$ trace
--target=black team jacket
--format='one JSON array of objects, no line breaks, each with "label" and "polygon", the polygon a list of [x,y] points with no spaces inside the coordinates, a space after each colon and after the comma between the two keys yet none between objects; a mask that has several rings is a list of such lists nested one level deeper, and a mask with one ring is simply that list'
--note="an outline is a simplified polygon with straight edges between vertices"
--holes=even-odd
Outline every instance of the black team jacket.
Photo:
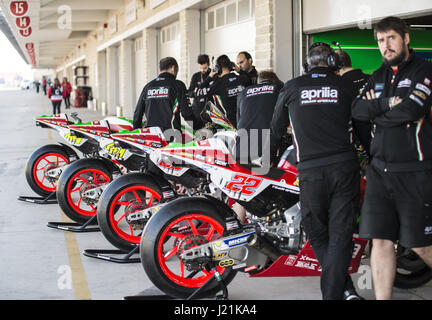
[{"label": "black team jacket", "polygon": [[170,129],[174,129],[181,130],[181,122],[180,113],[186,121],[194,121],[192,109],[188,103],[186,95],[186,86],[182,81],[176,80],[175,76],[166,72],[160,74],[158,77],[150,82],[144,87],[137,103],[133,118],[133,124],[134,128],[140,128],[142,125],[142,120],[144,113],[146,117],[146,127],[160,127],[162,131]]},{"label": "black team jacket", "polygon": [[[432,169],[432,124],[431,120],[432,90],[432,64],[415,55],[414,51],[410,50],[409,60],[402,62],[395,71],[385,63],[371,76],[360,97],[353,102],[352,107],[353,118],[361,120],[373,122],[371,149],[371,164],[384,171],[396,172]],[[390,97],[402,97],[402,102],[391,108],[389,104]],[[366,100],[362,99],[371,88],[375,91],[376,99],[372,100]]]},{"label": "black team jacket", "polygon": [[281,91],[275,109],[271,126],[271,153],[275,154],[279,146],[282,136],[287,130],[288,125],[291,124],[296,152],[296,156],[299,170],[328,165],[335,163],[356,159],[356,155],[352,141],[351,130],[351,105],[353,100],[352,91],[352,85],[338,76],[329,67],[315,67],[308,73],[287,82]]}]

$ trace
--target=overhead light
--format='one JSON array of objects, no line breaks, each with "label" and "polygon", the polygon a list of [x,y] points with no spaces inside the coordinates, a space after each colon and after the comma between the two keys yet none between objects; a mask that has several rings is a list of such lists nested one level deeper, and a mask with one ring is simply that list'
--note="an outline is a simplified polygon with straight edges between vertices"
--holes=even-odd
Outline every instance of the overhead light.
[{"label": "overhead light", "polygon": [[432,25],[410,25],[411,27],[416,28],[432,28]]}]

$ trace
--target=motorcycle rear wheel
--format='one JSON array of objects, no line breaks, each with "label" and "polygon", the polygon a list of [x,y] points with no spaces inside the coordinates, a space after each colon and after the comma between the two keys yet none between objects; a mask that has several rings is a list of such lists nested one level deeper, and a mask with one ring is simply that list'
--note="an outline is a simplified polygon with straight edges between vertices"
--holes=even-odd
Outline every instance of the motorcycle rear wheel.
[{"label": "motorcycle rear wheel", "polygon": [[81,195],[84,188],[112,182],[112,171],[99,159],[86,158],[75,161],[62,173],[59,179],[56,194],[59,206],[65,214],[67,216],[74,221],[82,224],[86,222],[97,213],[95,205],[88,204],[83,201]]},{"label": "motorcycle rear wheel", "polygon": [[69,163],[69,157],[65,148],[59,145],[53,144],[49,144],[41,147],[34,151],[29,158],[26,165],[25,172],[26,179],[32,190],[42,197],[46,197],[51,193],[56,191],[56,183],[48,180],[45,174],[45,170],[52,169]]},{"label": "motorcycle rear wheel", "polygon": [[97,213],[98,224],[105,238],[113,245],[119,249],[128,252],[140,242],[142,231],[133,228],[133,225],[129,225],[126,221],[126,214],[130,213],[150,207],[159,203],[162,197],[162,191],[160,187],[154,183],[152,179],[140,173],[132,173],[123,176],[110,183],[108,187],[104,190],[98,204]]},{"label": "motorcycle rear wheel", "polygon": [[[186,203],[175,200],[168,205],[162,208],[150,219],[142,236],[140,246],[141,262],[147,275],[154,285],[169,296],[181,299],[187,298],[213,276],[213,271],[200,270],[194,271],[188,271],[178,255],[186,240],[190,248],[197,244],[201,244],[222,237],[224,230],[225,222],[214,207],[202,206],[199,201]],[[217,281],[213,281],[195,297],[196,299],[214,296],[221,289]],[[226,285],[230,284],[237,272],[231,268],[216,267]]]}]

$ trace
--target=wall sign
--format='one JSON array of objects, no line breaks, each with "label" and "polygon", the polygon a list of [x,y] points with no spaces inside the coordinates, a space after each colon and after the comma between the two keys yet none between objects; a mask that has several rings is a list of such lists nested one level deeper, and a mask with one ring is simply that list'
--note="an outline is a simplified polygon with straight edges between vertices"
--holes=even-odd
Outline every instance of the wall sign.
[{"label": "wall sign", "polygon": [[27,1],[12,1],[10,4],[10,10],[11,14],[18,17],[23,16],[28,12],[28,5]]},{"label": "wall sign", "polygon": [[34,49],[34,44],[32,43],[26,43],[25,46],[26,49],[30,58],[30,61],[33,67],[36,68],[36,61]]},{"label": "wall sign", "polygon": [[20,29],[19,32],[20,33],[22,37],[26,37],[30,36],[32,32],[32,28],[30,27],[26,29]]},{"label": "wall sign", "polygon": [[22,17],[17,17],[16,20],[16,26],[21,29],[25,29],[29,27],[30,25],[30,17],[26,16]]}]

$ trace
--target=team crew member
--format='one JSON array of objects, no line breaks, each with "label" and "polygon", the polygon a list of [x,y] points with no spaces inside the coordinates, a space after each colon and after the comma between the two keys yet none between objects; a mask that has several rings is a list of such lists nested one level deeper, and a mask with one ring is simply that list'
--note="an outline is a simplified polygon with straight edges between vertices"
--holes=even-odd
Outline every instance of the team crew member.
[{"label": "team crew member", "polygon": [[134,128],[141,128],[144,113],[146,117],[146,127],[160,127],[162,131],[172,129],[181,130],[181,122],[179,110],[186,121],[194,121],[192,110],[188,104],[186,96],[186,87],[184,83],[176,79],[179,69],[177,61],[171,57],[167,57],[160,60],[160,75],[145,86],[140,96],[134,113],[133,122]]},{"label": "team crew member", "polygon": [[230,122],[234,127],[237,123],[237,97],[250,83],[249,78],[245,75],[237,75],[232,72],[234,64],[230,60],[228,56],[224,55],[217,58],[215,70],[212,70],[202,87],[206,87],[210,84],[208,96],[213,98],[214,102],[221,107]]},{"label": "team crew member", "polygon": [[196,129],[202,128],[204,126],[204,122],[202,121],[200,116],[206,101],[205,97],[198,94],[198,90],[201,89],[201,86],[205,81],[208,77],[211,71],[210,66],[210,60],[208,55],[204,54],[205,55],[199,55],[197,62],[199,65],[200,71],[194,74],[191,79],[190,85],[188,91],[189,97],[194,97],[194,102],[193,100],[192,108],[194,115],[196,123],[194,124]]},{"label": "team crew member", "polygon": [[53,114],[60,114],[60,110],[62,101],[63,99],[62,92],[62,88],[58,78],[55,78],[54,82],[48,89],[48,97],[51,101],[53,106]]},{"label": "team crew member", "polygon": [[256,69],[254,65],[253,67],[253,61],[252,57],[249,52],[243,51],[238,54],[237,59],[237,64],[235,67],[235,71],[241,75],[243,74],[247,76],[250,80],[250,85],[252,85],[257,84],[258,74],[258,73]]},{"label": "team crew member", "polygon": [[[255,163],[259,160],[257,165],[269,168],[270,155],[264,155],[263,143],[268,142],[269,136],[270,126],[275,106],[280,90],[284,85],[273,71],[264,71],[259,73],[258,80],[258,84],[247,88],[237,97],[237,128],[236,159],[241,165]],[[235,203],[232,208],[236,213],[240,221],[243,222],[246,215],[246,211],[240,204]]]},{"label": "team crew member", "polygon": [[262,71],[258,77],[258,84],[246,88],[237,98],[237,126],[239,141],[243,140],[242,134],[246,135],[244,141],[248,142],[247,147],[243,151],[239,142],[237,145],[237,150],[236,155],[241,164],[246,164],[263,157],[263,141],[267,141],[274,109],[280,90],[283,86],[283,82],[279,80],[276,74],[271,71]]},{"label": "team crew member", "polygon": [[430,112],[432,103],[432,65],[419,57],[409,47],[410,41],[409,28],[403,20],[395,17],[386,17],[375,26],[375,36],[384,61],[381,67],[373,73],[360,99],[356,99],[352,106],[353,117],[363,120],[373,120],[373,136],[371,147],[372,160],[367,171],[367,184],[360,226],[360,237],[372,239],[371,265],[376,299],[391,299],[393,283],[396,272],[396,261],[394,243],[399,239],[399,244],[407,248],[411,248],[432,268],[432,125]]},{"label": "team crew member", "polygon": [[[367,74],[363,73],[361,69],[354,69],[352,66],[352,62],[350,57],[348,53],[339,49],[336,53],[338,55],[340,63],[340,68],[337,73],[345,81],[349,84],[352,84],[352,95],[355,99],[360,93],[360,90],[365,86],[370,76]],[[356,120],[358,121],[353,121],[353,127],[356,132],[360,143],[363,147],[368,157],[370,153],[371,129],[371,125],[370,121],[360,121]]]},{"label": "team crew member", "polygon": [[307,60],[310,67],[309,72],[286,83],[279,96],[273,117],[271,127],[272,140],[271,145],[274,154],[282,136],[287,130],[288,125],[291,124],[294,137],[299,175],[300,199],[303,226],[316,256],[322,268],[321,283],[322,299],[359,299],[355,292],[348,270],[351,261],[353,245],[352,238],[359,205],[360,192],[359,187],[360,183],[359,166],[349,132],[352,99],[350,89],[335,72],[338,66],[337,57],[331,47],[325,43],[316,43],[310,48]]}]

